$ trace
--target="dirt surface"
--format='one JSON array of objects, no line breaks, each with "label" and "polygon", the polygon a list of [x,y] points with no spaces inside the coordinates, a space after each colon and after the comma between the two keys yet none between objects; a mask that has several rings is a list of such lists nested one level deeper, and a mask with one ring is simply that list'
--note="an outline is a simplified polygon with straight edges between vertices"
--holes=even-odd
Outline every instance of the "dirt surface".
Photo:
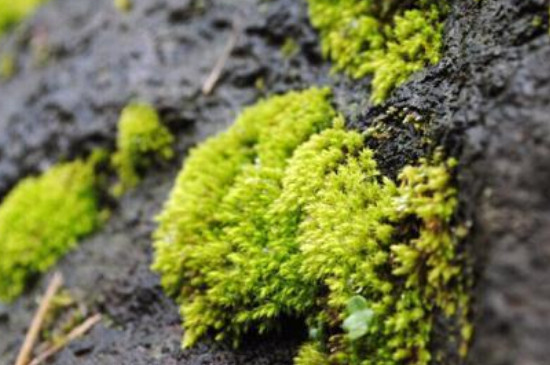
[{"label": "dirt surface", "polygon": [[[60,353],[52,364],[289,364],[305,332],[291,323],[288,332],[272,338],[251,339],[238,352],[224,345],[204,343],[190,350],[180,351],[181,327],[176,305],[161,292],[156,275],[148,271],[151,258],[150,235],[155,226],[153,218],[162,206],[188,147],[230,124],[241,108],[265,95],[321,83],[333,87],[337,106],[346,115],[349,126],[363,130],[382,120],[390,129],[390,140],[370,140],[382,170],[391,177],[405,164],[441,145],[460,160],[457,179],[462,205],[459,218],[473,227],[466,246],[473,255],[475,271],[474,310],[475,338],[467,363],[474,365],[545,365],[550,363],[550,192],[550,38],[548,34],[548,1],[538,0],[454,0],[446,28],[444,57],[439,64],[417,74],[395,92],[383,107],[369,106],[369,79],[354,83],[340,75],[329,77],[330,65],[321,59],[317,36],[308,23],[305,3],[294,0],[154,0],[135,0],[130,14],[117,13],[110,0],[54,0],[13,34],[0,42],[0,51],[16,54],[19,71],[10,81],[0,84],[0,198],[20,178],[43,170],[57,161],[85,155],[95,146],[113,147],[118,114],[127,101],[137,98],[152,102],[178,137],[178,162],[150,171],[142,185],[122,198],[104,228],[61,261],[57,268],[64,273],[71,293],[91,308],[103,312],[106,320]],[[49,277],[43,277],[14,305],[0,307],[0,364],[11,364],[35,309],[37,296],[43,291]],[[201,95],[201,86],[235,30],[240,38],[212,95]],[[421,131],[401,123],[400,112],[413,113],[424,123]],[[286,57],[280,49],[288,38],[298,41],[299,51]],[[462,363],[450,350],[440,364]],[[424,144],[422,137],[428,135],[436,143]]]}]

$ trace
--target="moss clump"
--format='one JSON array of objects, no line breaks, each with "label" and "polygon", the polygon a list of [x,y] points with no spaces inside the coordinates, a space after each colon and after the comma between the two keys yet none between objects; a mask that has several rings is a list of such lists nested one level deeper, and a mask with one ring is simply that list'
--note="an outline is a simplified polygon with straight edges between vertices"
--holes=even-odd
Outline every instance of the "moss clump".
[{"label": "moss clump", "polygon": [[3,53],[0,57],[0,80],[7,80],[9,79],[15,74],[16,70],[16,61],[14,55],[10,53]]},{"label": "moss clump", "polygon": [[[263,330],[277,325],[277,316],[289,310],[273,303],[267,309],[252,303],[258,303],[270,293],[288,286],[276,275],[278,260],[267,254],[277,249],[288,250],[287,245],[297,246],[291,242],[273,242],[268,236],[274,221],[269,215],[270,206],[280,194],[282,181],[289,159],[297,148],[312,135],[331,125],[335,113],[327,99],[329,92],[324,89],[311,89],[303,92],[274,97],[245,110],[229,130],[205,142],[191,153],[160,218],[160,226],[155,235],[156,258],[153,267],[162,274],[162,283],[168,292],[180,298],[184,315],[186,331],[185,344],[190,345],[212,328],[225,329],[218,334],[219,340],[228,334],[236,341],[253,323],[261,326]],[[269,279],[279,281],[263,288],[263,294],[256,291],[262,286],[258,281]],[[301,306],[301,298],[297,298],[291,306]],[[225,310],[229,306],[235,309],[233,313]],[[292,290],[293,285],[290,281],[288,287]],[[271,259],[276,260],[267,266]]]},{"label": "moss clump", "polygon": [[153,161],[155,157],[167,160],[173,157],[173,147],[174,137],[166,127],[162,125],[159,117],[156,111],[152,106],[142,103],[132,103],[125,107],[121,115],[118,126],[117,146],[117,150],[112,159],[113,166],[117,169],[120,181],[114,189],[115,195],[119,195],[128,189],[134,187],[140,180],[140,171],[148,167]]},{"label": "moss clump", "polygon": [[124,13],[130,12],[133,6],[133,5],[131,0],[114,0],[114,5],[116,9]]},{"label": "moss clump", "polygon": [[12,0],[10,1],[3,1],[0,7],[0,37],[7,31],[11,28],[16,25],[26,17],[32,14],[37,8],[48,0]]},{"label": "moss clump", "polygon": [[230,339],[236,346],[246,333],[273,331],[283,326],[281,318],[304,318],[311,330],[312,341],[304,345],[295,364],[428,364],[431,358],[429,350],[435,313],[441,311],[450,317],[465,314],[462,278],[459,270],[462,260],[457,254],[457,240],[452,231],[451,219],[456,207],[456,191],[451,187],[450,171],[454,162],[438,158],[405,168],[396,184],[380,174],[371,149],[365,148],[364,135],[344,129],[342,120],[331,107],[327,90],[311,89],[303,92],[274,97],[245,110],[228,131],[210,139],[191,152],[159,219],[160,225],[155,235],[155,269],[162,274],[163,287],[181,303],[185,331],[184,346],[190,346],[209,332],[218,340]]},{"label": "moss clump", "polygon": [[45,272],[61,257],[75,245],[78,239],[91,232],[99,225],[100,221],[96,195],[95,160],[85,161],[80,160],[55,166],[40,176],[27,178],[21,181],[5,198],[0,207],[0,270],[0,301],[11,301],[21,294],[28,280],[36,274]]},{"label": "moss clump", "polygon": [[405,81],[413,73],[430,64],[439,62],[442,43],[443,20],[446,12],[444,1],[434,1],[416,0],[403,2],[399,0],[308,0],[311,22],[320,32],[322,40],[322,49],[324,54],[333,60],[335,70],[345,72],[354,78],[360,78],[370,74],[374,75],[372,86],[373,90],[371,100],[376,103],[382,102],[394,88]]}]

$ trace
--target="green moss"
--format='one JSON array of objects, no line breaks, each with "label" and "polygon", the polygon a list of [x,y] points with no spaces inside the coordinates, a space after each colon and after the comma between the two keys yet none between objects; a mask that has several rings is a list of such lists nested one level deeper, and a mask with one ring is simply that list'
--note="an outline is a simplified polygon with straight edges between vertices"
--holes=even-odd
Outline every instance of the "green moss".
[{"label": "green moss", "polygon": [[0,300],[11,301],[22,293],[28,280],[35,275],[47,271],[59,258],[76,245],[78,239],[91,232],[100,224],[100,218],[96,198],[94,167],[96,161],[91,159],[87,162],[79,160],[54,166],[41,176],[25,178],[6,196],[0,207],[0,249]]},{"label": "green moss", "polygon": [[16,70],[16,63],[14,55],[11,53],[3,53],[0,57],[0,80],[7,80],[9,79],[15,74]]},{"label": "green moss", "polygon": [[133,5],[131,0],[114,0],[114,4],[115,8],[124,13],[131,11]]},{"label": "green moss", "polygon": [[180,302],[185,328],[184,346],[190,346],[209,332],[218,340],[230,340],[237,346],[246,333],[273,331],[282,326],[281,318],[304,318],[311,330],[312,338],[299,353],[295,364],[428,364],[431,357],[429,350],[435,313],[444,312],[448,317],[465,316],[464,285],[460,270],[463,260],[456,254],[459,241],[452,229],[452,219],[456,206],[456,192],[450,183],[454,161],[437,156],[404,169],[397,184],[380,174],[372,151],[364,146],[364,135],[344,129],[342,118],[331,108],[328,90],[312,89],[271,98],[245,110],[229,130],[208,140],[191,152],[159,219],[160,225],[155,235],[155,270],[161,273],[163,287]]},{"label": "green moss", "polygon": [[333,60],[335,70],[345,72],[354,78],[361,78],[372,73],[374,77],[372,83],[372,102],[377,103],[383,102],[394,88],[404,82],[413,73],[439,61],[442,44],[443,18],[446,12],[444,2],[417,0],[405,3],[395,0],[308,0],[311,22],[321,33],[323,54]]},{"label": "green moss", "polygon": [[8,30],[16,25],[25,18],[33,13],[37,8],[48,0],[12,0],[8,1],[3,1],[0,7],[0,37]]},{"label": "green moss", "polygon": [[300,349],[298,354],[294,360],[294,365],[330,365],[329,359],[326,353],[320,350],[318,344],[314,343],[305,343]]},{"label": "green moss", "polygon": [[281,52],[285,58],[290,58],[297,54],[298,51],[299,53],[299,45],[293,38],[289,37],[287,38],[286,38],[284,43],[281,48]]},{"label": "green moss", "polygon": [[538,15],[536,15],[532,18],[531,25],[535,28],[540,28],[542,25],[543,27],[543,20],[542,16]]},{"label": "green moss", "polygon": [[112,159],[113,166],[117,169],[119,177],[119,183],[114,189],[115,195],[119,195],[128,189],[134,187],[140,180],[140,171],[148,167],[154,162],[154,158],[158,158],[166,160],[173,158],[173,147],[174,137],[166,127],[162,125],[158,115],[154,108],[147,104],[141,103],[131,103],[122,112],[118,125],[117,150]]},{"label": "green moss", "polygon": [[76,301],[72,295],[68,290],[64,289],[52,297],[48,310],[44,318],[42,325],[40,340],[52,346],[58,345],[64,342],[70,333],[74,329],[85,320],[86,314],[86,306]]}]

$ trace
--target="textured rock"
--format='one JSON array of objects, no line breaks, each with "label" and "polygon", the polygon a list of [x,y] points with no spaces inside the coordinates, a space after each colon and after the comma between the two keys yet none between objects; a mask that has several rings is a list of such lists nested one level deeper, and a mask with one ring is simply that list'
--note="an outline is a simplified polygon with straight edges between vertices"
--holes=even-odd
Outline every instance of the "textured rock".
[{"label": "textured rock", "polygon": [[[133,11],[125,15],[116,11],[110,0],[54,0],[16,32],[0,42],[0,51],[17,54],[18,73],[0,87],[0,197],[23,176],[43,170],[58,160],[84,155],[97,146],[114,147],[118,114],[127,101],[137,97],[155,105],[177,136],[179,161],[151,172],[140,187],[124,196],[104,230],[84,241],[80,248],[63,259],[59,266],[75,296],[106,314],[109,320],[61,352],[53,362],[60,364],[289,364],[304,331],[298,326],[289,324],[289,333],[269,339],[251,339],[243,350],[235,351],[221,345],[202,344],[190,350],[180,351],[181,328],[176,306],[161,293],[156,276],[148,270],[151,252],[149,236],[154,227],[153,218],[165,199],[185,152],[190,146],[228,125],[240,109],[263,95],[316,84],[328,84],[334,88],[337,107],[345,113],[350,126],[364,130],[382,117],[395,139],[370,141],[384,172],[391,176],[404,164],[434,148],[421,142],[424,133],[460,159],[458,182],[461,192],[461,216],[472,225],[468,246],[475,260],[474,341],[468,363],[490,365],[544,365],[550,358],[550,194],[547,187],[550,176],[550,38],[548,34],[548,3],[543,0],[455,0],[447,23],[444,56],[440,63],[415,75],[382,106],[369,107],[369,80],[351,82],[342,76],[328,77],[330,66],[321,60],[317,36],[308,24],[305,3],[292,0],[219,0],[215,1],[135,0]],[[15,304],[0,308],[0,364],[11,364],[35,308],[35,300],[48,281],[44,277]],[[236,22],[241,36],[213,95],[204,97],[199,89],[223,50]],[[387,111],[390,106],[413,113],[423,120],[422,134]],[[288,36],[299,42],[300,51],[287,59],[280,50]],[[42,67],[33,64],[45,46],[50,55]],[[543,26],[535,26],[535,16],[543,17]],[[448,364],[461,363],[451,353]]]}]

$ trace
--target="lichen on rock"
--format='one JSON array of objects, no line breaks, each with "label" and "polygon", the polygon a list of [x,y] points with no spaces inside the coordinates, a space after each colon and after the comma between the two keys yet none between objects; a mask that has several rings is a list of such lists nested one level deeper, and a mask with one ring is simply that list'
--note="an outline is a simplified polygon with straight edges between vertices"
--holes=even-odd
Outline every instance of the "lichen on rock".
[{"label": "lichen on rock", "polygon": [[[331,107],[328,89],[312,89],[273,97],[245,110],[229,130],[208,140],[191,152],[159,219],[160,225],[155,235],[156,256],[153,266],[162,276],[162,283],[167,292],[176,297],[181,306],[185,330],[184,345],[188,347],[207,334],[213,334],[216,340],[228,340],[238,346],[246,334],[274,331],[282,327],[281,318],[302,318],[309,326],[312,337],[296,358],[296,364],[428,364],[432,357],[429,348],[432,338],[434,317],[438,311],[447,316],[465,318],[467,312],[461,268],[465,261],[457,254],[461,239],[453,231],[452,219],[456,209],[456,191],[452,186],[451,171],[455,163],[438,156],[404,168],[397,184],[379,173],[373,150],[365,147],[365,135],[345,129],[342,117]],[[459,348],[463,340],[452,344]]]},{"label": "lichen on rock", "polygon": [[119,183],[115,186],[114,191],[115,195],[119,195],[128,189],[134,187],[141,180],[140,172],[151,165],[156,157],[163,160],[167,160],[173,158],[173,146],[174,138],[170,131],[162,124],[157,112],[151,105],[144,103],[132,103],[125,107],[121,114],[118,126],[117,145],[117,150],[112,157],[112,163],[118,173],[119,179]]},{"label": "lichen on rock", "polygon": [[353,78],[360,78],[373,74],[371,101],[379,103],[386,99],[393,89],[408,79],[411,74],[439,61],[442,48],[442,35],[447,4],[441,1],[418,0],[405,2],[393,0],[308,0],[311,22],[320,32],[323,53],[333,61],[335,71],[343,71]]},{"label": "lichen on rock", "polygon": [[60,258],[77,244],[78,239],[90,233],[100,225],[102,212],[98,209],[95,168],[96,159],[92,157],[87,161],[79,160],[54,166],[43,174],[36,177],[28,177],[19,182],[5,198],[0,206],[0,295],[1,301],[11,301],[23,292],[29,279],[49,269]]}]

